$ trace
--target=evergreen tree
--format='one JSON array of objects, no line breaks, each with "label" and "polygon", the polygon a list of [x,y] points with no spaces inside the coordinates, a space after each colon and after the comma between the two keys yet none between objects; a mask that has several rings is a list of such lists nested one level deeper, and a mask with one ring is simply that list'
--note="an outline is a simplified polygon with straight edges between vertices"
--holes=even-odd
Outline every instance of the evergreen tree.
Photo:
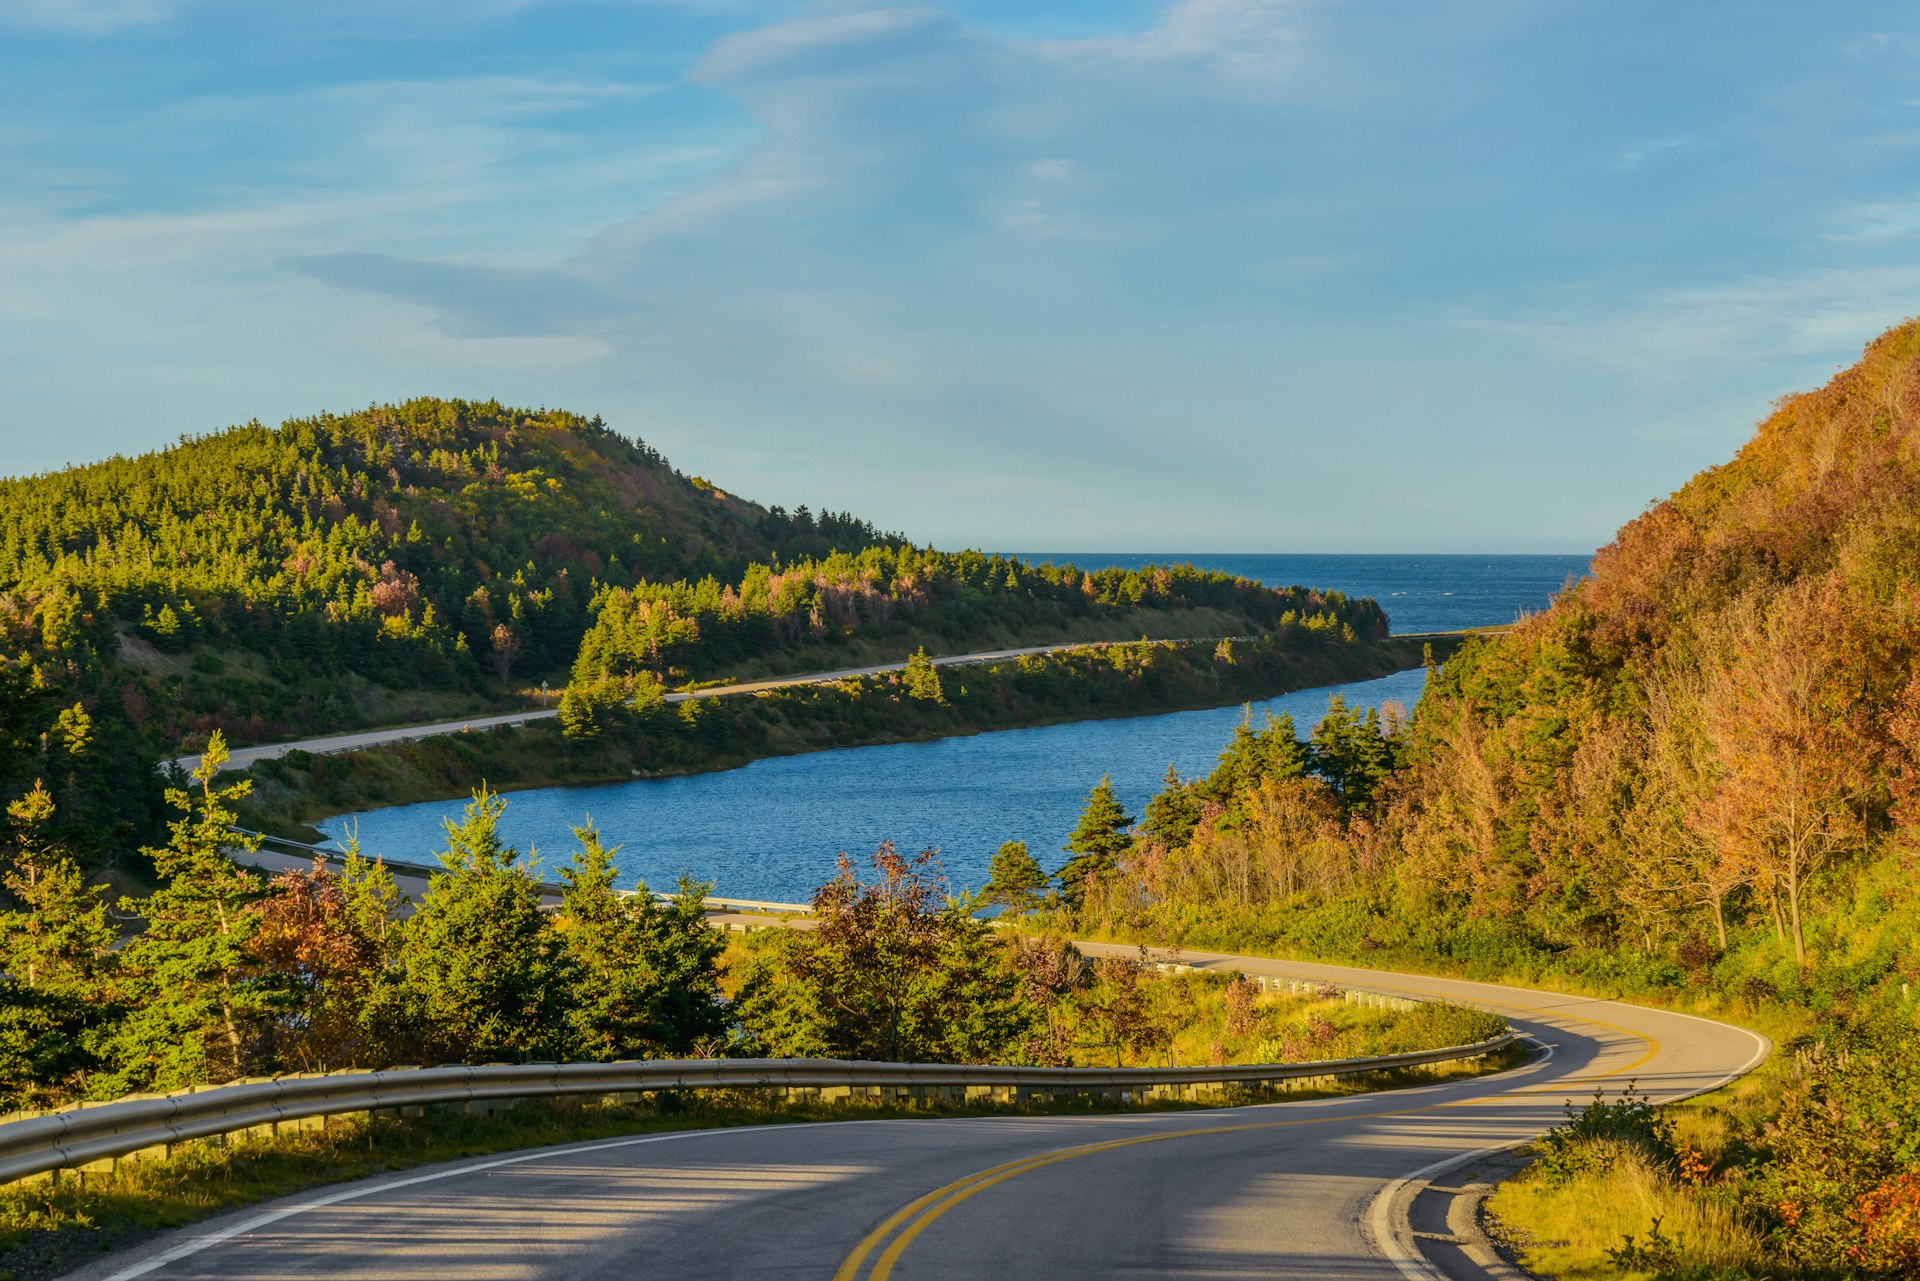
[{"label": "evergreen tree", "polygon": [[941,704],[946,702],[940,675],[923,646],[910,657],[904,672],[903,683],[909,696],[918,700]]},{"label": "evergreen tree", "polygon": [[916,1062],[986,1063],[1006,1056],[1031,1031],[1036,1013],[992,928],[958,904],[946,901],[932,850],[911,858],[898,854],[889,841],[874,854],[875,879],[864,882],[843,855],[838,876],[814,896],[814,930],[766,930],[750,939],[749,963],[735,1008],[750,1052],[775,1056],[838,1057]]},{"label": "evergreen tree", "polygon": [[250,908],[264,893],[263,877],[233,860],[228,851],[253,852],[260,841],[234,832],[235,805],[251,791],[250,779],[219,787],[215,781],[228,757],[224,737],[216,730],[191,780],[199,792],[170,788],[166,797],[181,814],[172,824],[167,846],[145,850],[165,882],[138,906],[147,930],[124,949],[120,965],[132,1009],[113,1035],[111,1077],[94,1085],[114,1094],[144,1089],[165,1089],[245,1075],[251,1067],[258,1028],[285,1000],[273,984],[254,981],[248,944],[260,921]]},{"label": "evergreen tree", "polygon": [[1049,883],[1049,879],[1023,841],[1003,842],[993,857],[984,893],[987,902],[1000,905],[1008,914],[1017,917],[1031,911],[1038,903],[1040,894]]},{"label": "evergreen tree", "polygon": [[518,851],[502,841],[497,827],[506,804],[483,785],[474,795],[459,823],[445,823],[448,846],[439,856],[444,870],[432,875],[427,892],[405,930],[401,948],[404,1007],[421,1052],[450,1062],[563,1057],[567,1001],[574,989],[570,961],[541,910],[536,879]]},{"label": "evergreen tree", "polygon": [[1078,910],[1090,882],[1111,872],[1117,867],[1119,857],[1131,847],[1130,829],[1134,821],[1114,795],[1109,776],[1104,776],[1091,792],[1081,817],[1063,849],[1072,855],[1057,875],[1064,899],[1071,908]]},{"label": "evergreen tree", "polygon": [[1369,708],[1363,715],[1337,694],[1331,697],[1327,714],[1315,728],[1311,740],[1313,768],[1333,786],[1349,809],[1364,806],[1394,765],[1393,745],[1382,729],[1377,710]]},{"label": "evergreen tree", "polygon": [[44,836],[55,809],[51,796],[38,780],[31,791],[7,807],[14,835],[13,862],[3,878],[14,907],[0,916],[0,946],[4,947],[5,978],[0,979],[0,1107],[18,1108],[48,1102],[78,1092],[85,1074],[98,1065],[94,1050],[98,1032],[117,1014],[109,993],[116,930],[108,923],[101,889],[87,885],[72,860]]},{"label": "evergreen tree", "polygon": [[574,831],[581,845],[571,865],[560,871],[566,885],[557,924],[572,967],[573,993],[568,1012],[572,1057],[603,1060],[688,1054],[724,1035],[727,1021],[718,986],[718,960],[726,945],[705,919],[704,896],[709,887],[682,879],[679,896],[667,903],[657,902],[642,881],[628,897],[616,893],[613,856],[590,823]]},{"label": "evergreen tree", "polygon": [[1193,787],[1181,781],[1173,764],[1169,764],[1163,778],[1161,791],[1151,798],[1144,813],[1142,825],[1147,834],[1170,849],[1180,848],[1191,840],[1201,814],[1200,802]]}]

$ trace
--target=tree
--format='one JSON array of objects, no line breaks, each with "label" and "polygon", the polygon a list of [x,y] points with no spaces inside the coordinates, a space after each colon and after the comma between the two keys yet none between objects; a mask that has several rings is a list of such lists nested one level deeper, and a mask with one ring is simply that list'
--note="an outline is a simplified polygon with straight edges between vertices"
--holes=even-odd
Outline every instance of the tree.
[{"label": "tree", "polygon": [[1170,849],[1181,847],[1191,840],[1201,816],[1201,804],[1193,789],[1180,779],[1174,766],[1170,762],[1162,781],[1162,789],[1150,799],[1143,817],[1142,827],[1148,835]]},{"label": "tree", "polygon": [[613,855],[590,822],[574,831],[580,847],[561,875],[566,884],[556,924],[571,967],[573,989],[568,1012],[571,1057],[603,1060],[691,1054],[717,1041],[728,1026],[718,984],[718,960],[726,945],[705,918],[704,899],[709,886],[682,879],[677,897],[668,903],[658,903],[642,881],[629,896],[616,893]]},{"label": "tree", "polygon": [[503,682],[508,678],[513,660],[521,653],[522,645],[514,628],[502,621],[494,626],[490,636],[491,650],[498,678]]},{"label": "tree", "polygon": [[1002,1058],[1025,1039],[1037,1017],[992,928],[959,905],[945,900],[933,850],[908,859],[886,842],[872,855],[873,879],[864,881],[844,854],[836,877],[813,896],[815,929],[764,931],[750,940],[750,960],[735,1008],[751,1051],[779,1056],[832,1056],[889,1061],[987,1062]]},{"label": "tree", "polygon": [[904,670],[903,683],[908,695],[917,700],[943,705],[946,701],[939,673],[923,646],[910,657]]},{"label": "tree", "polygon": [[321,857],[306,872],[288,871],[273,879],[266,896],[252,907],[260,921],[248,947],[259,966],[289,990],[289,1003],[271,1025],[270,1060],[278,1065],[311,1072],[379,1064],[387,1045],[384,1029],[368,1020],[370,1011],[380,1008],[375,993],[387,982],[400,932],[394,918],[405,899],[385,865],[361,854],[357,841],[348,840],[342,869],[335,874]]},{"label": "tree", "polygon": [[260,919],[250,908],[264,893],[263,877],[235,862],[229,851],[248,853],[258,849],[259,839],[234,832],[235,805],[251,791],[250,779],[219,787],[216,781],[228,757],[224,736],[216,730],[191,778],[199,793],[170,788],[166,798],[181,814],[171,825],[168,845],[144,850],[165,882],[138,906],[147,930],[124,949],[120,969],[128,978],[129,1016],[113,1033],[111,1092],[175,1088],[203,1081],[221,1081],[246,1074],[254,1060],[254,1039],[263,1024],[284,1002],[274,985],[255,982],[249,946]]},{"label": "tree", "polygon": [[1392,744],[1382,730],[1377,710],[1369,708],[1364,715],[1348,704],[1341,695],[1332,695],[1327,713],[1316,726],[1311,737],[1313,768],[1331,784],[1349,809],[1364,807],[1394,765]]},{"label": "tree", "polygon": [[118,1013],[110,988],[117,931],[108,923],[101,889],[86,884],[72,860],[44,836],[55,805],[38,779],[30,792],[7,806],[13,832],[13,860],[3,879],[14,906],[0,917],[0,939],[4,940],[5,979],[0,979],[0,1105],[16,1108],[54,1101],[78,1091],[87,1073],[99,1064],[95,1051],[98,1034]]},{"label": "tree", "polygon": [[1057,875],[1063,898],[1076,911],[1084,899],[1089,882],[1109,874],[1117,868],[1120,856],[1131,848],[1130,828],[1134,822],[1114,795],[1109,776],[1104,776],[1091,792],[1081,816],[1063,849],[1072,855]]},{"label": "tree", "polygon": [[1833,583],[1784,591],[1765,611],[1753,605],[1735,607],[1726,615],[1723,657],[1714,672],[1706,727],[1720,755],[1722,776],[1711,818],[1737,863],[1770,892],[1780,931],[1791,939],[1797,963],[1807,963],[1802,910],[1808,880],[1865,836],[1856,797],[1869,785],[1872,756],[1859,722],[1863,713],[1845,645],[1850,619]]},{"label": "tree", "polygon": [[446,822],[447,848],[438,855],[444,870],[433,874],[417,912],[407,924],[400,950],[404,1017],[421,1052],[450,1062],[562,1056],[567,1036],[567,1001],[575,989],[570,961],[540,907],[538,885],[519,851],[503,842],[497,828],[506,804],[483,785],[473,796],[460,822]]},{"label": "tree", "polygon": [[988,902],[1000,905],[1009,915],[1017,917],[1033,910],[1049,880],[1023,841],[1004,842],[993,856],[984,892]]}]

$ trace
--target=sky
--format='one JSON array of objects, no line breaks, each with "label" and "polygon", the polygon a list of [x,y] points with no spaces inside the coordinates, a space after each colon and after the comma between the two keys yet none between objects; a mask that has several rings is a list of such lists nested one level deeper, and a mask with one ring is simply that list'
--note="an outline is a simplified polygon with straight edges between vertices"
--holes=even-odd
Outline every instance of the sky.
[{"label": "sky", "polygon": [[845,509],[937,546],[1161,551],[1585,551],[1697,470],[1730,456],[1776,396],[1818,384],[1920,301],[1920,11],[1905,3],[1672,0],[984,0],[923,7],[757,0],[326,0],[0,0],[0,473],[22,474],[160,446],[186,434],[432,393],[593,412],[731,491],[769,503]]}]

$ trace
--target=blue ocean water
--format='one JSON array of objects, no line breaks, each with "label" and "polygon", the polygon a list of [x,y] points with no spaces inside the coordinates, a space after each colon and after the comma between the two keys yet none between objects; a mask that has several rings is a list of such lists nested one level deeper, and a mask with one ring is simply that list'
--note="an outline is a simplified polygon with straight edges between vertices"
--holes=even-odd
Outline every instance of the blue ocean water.
[{"label": "blue ocean water", "polygon": [[1270,586],[1298,585],[1345,591],[1350,596],[1373,597],[1388,613],[1393,633],[1404,634],[1513,623],[1521,614],[1538,611],[1569,581],[1587,574],[1590,555],[1457,555],[1147,554],[1014,552],[1033,563],[1051,560],[1097,570],[1106,567],[1133,569],[1152,564],[1184,563],[1254,579]]},{"label": "blue ocean water", "polygon": [[[740,769],[695,776],[513,793],[503,824],[504,835],[522,849],[536,848],[548,868],[564,863],[573,847],[572,829],[591,815],[627,874],[662,889],[684,871],[716,883],[717,892],[734,897],[800,901],[831,874],[839,851],[862,855],[889,838],[905,851],[936,847],[954,887],[981,885],[993,850],[1003,841],[1022,838],[1050,868],[1092,785],[1106,774],[1129,811],[1137,816],[1170,763],[1185,777],[1208,770],[1245,710],[1230,707],[998,732],[932,742],[845,749],[755,762]],[[1184,560],[1281,585],[1298,582],[1380,598],[1401,633],[1503,623],[1543,607],[1568,577],[1585,572],[1587,558],[1554,556],[1093,556],[1055,557],[1091,568]],[[330,819],[321,826],[335,840],[356,827],[365,849],[407,861],[426,861],[443,846],[442,822],[460,812],[459,802],[431,802]],[[1416,669],[1377,680],[1287,694],[1253,706],[1252,715],[1290,713],[1303,734],[1321,717],[1333,693],[1366,707],[1416,702],[1425,674]]]}]

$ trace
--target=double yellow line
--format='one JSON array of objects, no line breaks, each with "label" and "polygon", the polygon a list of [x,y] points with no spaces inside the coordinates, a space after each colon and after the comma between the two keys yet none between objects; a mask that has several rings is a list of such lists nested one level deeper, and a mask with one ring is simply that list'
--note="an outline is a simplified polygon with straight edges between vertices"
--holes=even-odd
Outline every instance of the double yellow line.
[{"label": "double yellow line", "polygon": [[[857,1281],[868,1258],[886,1243],[867,1275],[868,1281],[889,1281],[896,1263],[913,1241],[937,1219],[975,1194],[1033,1170],[1085,1156],[1141,1144],[1212,1135],[1312,1125],[1338,1120],[1357,1121],[1414,1114],[1487,1101],[1480,1098],[1353,1115],[1323,1116],[1190,1129],[1110,1140],[1060,1149],[995,1166],[964,1177],[913,1200],[886,1218],[861,1240],[836,1271],[833,1281]],[[1596,1019],[1509,1002],[1489,1000],[1490,1004],[1604,1028],[1642,1041],[1648,1047],[1636,1060],[1621,1067],[1565,1080],[1549,1087],[1535,1087],[1514,1093],[1561,1092],[1566,1085],[1618,1076],[1642,1066],[1661,1051],[1660,1043],[1649,1035]],[[1421,995],[1436,996],[1441,994],[1402,988]]]}]

